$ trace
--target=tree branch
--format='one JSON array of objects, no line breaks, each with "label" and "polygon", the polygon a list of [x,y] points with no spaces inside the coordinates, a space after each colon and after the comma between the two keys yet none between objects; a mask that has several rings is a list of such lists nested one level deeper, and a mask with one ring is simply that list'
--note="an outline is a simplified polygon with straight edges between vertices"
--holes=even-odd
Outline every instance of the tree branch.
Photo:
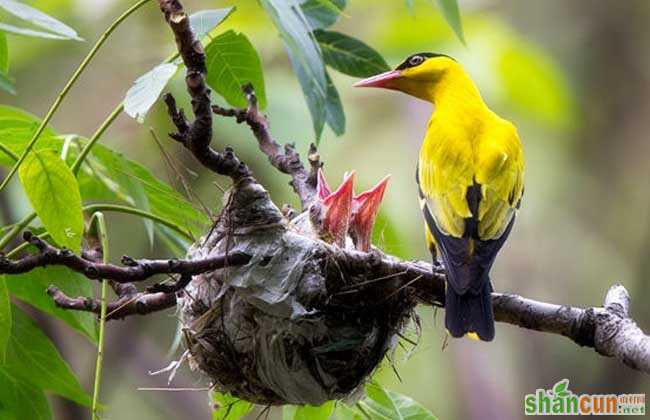
[{"label": "tree branch", "polygon": [[193,122],[188,121],[183,112],[177,108],[175,100],[171,94],[167,94],[163,97],[168,108],[168,112],[178,131],[169,135],[184,146],[207,168],[219,174],[229,176],[236,182],[244,178],[251,177],[251,172],[246,165],[237,158],[232,149],[226,148],[225,153],[219,153],[210,147],[212,136],[212,120],[210,92],[205,82],[205,76],[207,72],[205,64],[205,55],[202,45],[193,32],[190,25],[189,18],[178,0],[157,0],[168,24],[173,31],[178,50],[187,70],[186,75],[186,83],[187,89],[192,99],[192,107],[195,118]]},{"label": "tree branch", "polygon": [[[120,283],[126,283],[142,281],[159,274],[180,274],[184,279],[178,281],[187,281],[187,277],[197,274],[225,267],[245,264],[250,260],[250,256],[238,253],[209,257],[204,259],[190,260],[173,259],[163,260],[136,260],[127,256],[122,257],[122,263],[126,266],[120,266],[98,262],[78,256],[68,249],[58,249],[30,232],[24,232],[24,239],[36,247],[39,251],[34,254],[29,254],[17,260],[10,260],[0,254],[0,274],[18,274],[28,272],[36,268],[52,265],[64,266],[82,274],[90,279],[105,279]],[[169,286],[161,286],[157,289],[155,285],[153,291],[170,291]]]},{"label": "tree branch", "polygon": [[[154,293],[145,292],[141,293],[125,294],[107,305],[107,320],[121,319],[131,315],[144,315],[170,308],[176,306],[176,297],[175,293],[164,293],[162,292]],[[100,300],[86,297],[81,297],[71,298],[54,286],[50,286],[46,292],[52,297],[55,304],[62,309],[76,310],[90,312],[100,315],[101,305]]]},{"label": "tree branch", "polygon": [[316,195],[316,175],[318,170],[322,165],[315,145],[311,143],[308,158],[310,165],[310,172],[305,168],[295,148],[295,144],[287,143],[282,147],[271,135],[267,118],[259,112],[257,99],[252,85],[248,84],[242,87],[249,106],[245,109],[224,108],[217,105],[212,105],[212,110],[215,114],[228,117],[234,117],[238,123],[246,123],[257,140],[260,149],[268,158],[271,164],[281,172],[291,176],[290,184],[301,201],[302,209],[306,210],[313,201]]}]

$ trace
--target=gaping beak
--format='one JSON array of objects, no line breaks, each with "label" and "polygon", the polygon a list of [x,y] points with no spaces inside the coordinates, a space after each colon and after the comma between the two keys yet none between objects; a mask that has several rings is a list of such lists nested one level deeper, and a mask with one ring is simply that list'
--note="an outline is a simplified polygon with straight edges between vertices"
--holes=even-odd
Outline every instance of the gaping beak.
[{"label": "gaping beak", "polygon": [[353,197],[351,221],[349,229],[349,233],[354,243],[356,248],[364,252],[369,251],[371,240],[371,235],[380,204],[381,204],[390,176],[391,175],[387,175],[373,188],[358,195]]},{"label": "gaping beak", "polygon": [[331,193],[331,189],[328,184],[325,178],[322,168],[319,168],[317,175],[317,188],[318,198],[322,200],[326,199]]},{"label": "gaping beak", "polygon": [[346,234],[347,234],[351,216],[354,178],[354,171],[347,174],[338,189],[330,194],[322,200],[322,204],[325,210],[323,217],[323,229],[330,236],[332,241],[341,247],[344,247]]},{"label": "gaping beak", "polygon": [[358,82],[353,85],[355,87],[367,87],[386,88],[391,89],[392,87],[390,86],[392,82],[401,77],[402,73],[400,70],[392,70],[371,77]]}]

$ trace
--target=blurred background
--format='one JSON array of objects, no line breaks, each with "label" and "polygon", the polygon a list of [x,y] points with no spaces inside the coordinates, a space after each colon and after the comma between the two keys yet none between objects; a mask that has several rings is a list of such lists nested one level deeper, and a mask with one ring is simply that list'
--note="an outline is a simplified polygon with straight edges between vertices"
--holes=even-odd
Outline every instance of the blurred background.
[{"label": "blurred background", "polygon": [[[459,1],[468,45],[462,46],[430,0],[415,1],[412,13],[402,1],[350,0],[344,15],[333,29],[358,37],[379,51],[393,67],[411,53],[426,51],[447,53],[465,64],[491,108],[517,125],[527,156],[526,191],[517,224],[491,275],[497,289],[555,303],[583,306],[600,305],[609,286],[620,281],[632,294],[632,315],[646,331],[650,329],[650,233],[650,2],[643,0],[613,1],[567,0],[526,1],[508,0]],[[522,417],[523,396],[567,377],[575,393],[650,393],[648,377],[562,338],[498,324],[496,341],[489,344],[453,339],[443,351],[444,331],[441,315],[422,307],[423,332],[415,349],[398,352],[391,358],[399,377],[387,362],[376,376],[386,387],[414,398],[442,419],[506,419]],[[427,259],[414,179],[415,163],[431,105],[395,92],[351,89],[354,79],[332,72],[347,114],[347,131],[341,138],[325,131],[320,150],[329,179],[339,179],[346,170],[357,169],[359,187],[370,187],[387,173],[393,174],[375,231],[375,244],[405,259]],[[169,312],[109,323],[102,395],[107,406],[106,419],[210,418],[209,394],[203,390],[176,392],[138,391],[137,387],[165,387],[166,377],[147,374],[167,365],[173,357],[168,354],[176,333],[175,313]],[[174,50],[170,35],[153,1],[120,27],[68,97],[52,123],[59,133],[91,134],[137,78]],[[184,0],[187,11],[236,5],[238,9],[220,29],[234,28],[247,34],[260,54],[264,66],[271,131],[280,142],[293,141],[304,154],[313,137],[312,124],[299,86],[275,29],[255,0]],[[16,78],[18,96],[0,93],[0,101],[42,116],[88,49],[90,44],[10,37],[12,75]],[[141,125],[124,114],[101,141],[145,165],[165,181],[174,178],[148,131],[151,126],[164,141],[166,149],[189,169],[188,178],[206,205],[218,212],[225,180],[206,172],[165,136],[172,128],[160,103]],[[259,152],[248,130],[229,119],[216,119],[214,146],[233,145],[278,202],[299,205],[287,185],[288,179],[274,171]],[[130,1],[88,0],[41,0],[28,2],[76,28],[91,43]],[[59,321],[40,315],[39,320],[87,389],[91,388],[96,350],[89,342]],[[110,215],[111,255],[166,256],[172,253],[161,244],[150,246],[142,223],[134,217]],[[16,182],[1,204],[3,224],[17,220],[30,210]],[[56,418],[86,418],[87,411],[53,396]],[[205,379],[183,367],[172,386],[203,389]],[[179,74],[170,89],[188,105]]]}]

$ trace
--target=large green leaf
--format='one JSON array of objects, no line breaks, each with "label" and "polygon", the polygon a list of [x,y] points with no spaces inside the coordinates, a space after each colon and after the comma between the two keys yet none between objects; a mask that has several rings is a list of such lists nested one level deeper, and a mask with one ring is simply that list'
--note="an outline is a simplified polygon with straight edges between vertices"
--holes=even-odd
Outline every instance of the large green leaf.
[{"label": "large green leaf", "polygon": [[56,35],[64,39],[72,39],[82,41],[83,39],[79,37],[75,30],[63,23],[39,10],[20,2],[12,0],[0,0],[0,8],[4,9],[8,12],[34,25],[47,30]]},{"label": "large green leaf", "polygon": [[[128,175],[131,167],[130,162],[121,155],[113,152],[103,146],[99,147],[95,146],[96,152],[92,154],[88,162],[94,170],[91,176],[90,185],[97,184],[103,182],[109,188],[113,187],[113,192],[133,206],[141,210],[150,212],[151,208],[148,195],[142,183],[136,179]],[[142,219],[151,245],[153,245],[154,235],[154,223],[149,219]],[[94,158],[100,156],[101,163]],[[84,186],[89,186],[88,182]]]},{"label": "large green leaf", "polygon": [[315,79],[311,78],[300,61],[300,60],[289,48],[287,51],[294,72],[298,79],[311,115],[313,127],[316,134],[316,143],[318,144],[324,127],[327,114],[326,110],[327,96],[327,89],[323,90],[319,85],[317,85]]},{"label": "large green leaf", "polygon": [[458,5],[457,0],[436,0],[440,8],[445,19],[456,35],[463,44],[465,44],[464,34],[461,20],[460,11]]},{"label": "large green leaf", "polygon": [[366,385],[367,398],[357,403],[363,408],[363,412],[368,414],[374,419],[415,420],[436,420],[435,416],[418,403],[406,396],[387,390],[375,383],[371,383]]},{"label": "large green leaf", "polygon": [[225,394],[216,392],[213,392],[212,397],[217,407],[213,412],[212,416],[213,420],[239,420],[248,414],[253,408],[253,404],[235,397],[229,394]]},{"label": "large green leaf", "polygon": [[266,107],[266,98],[262,66],[258,55],[253,46],[245,35],[230,30],[212,39],[206,47],[207,83],[231,105],[240,108],[246,107],[247,103],[241,87],[245,84],[251,83],[255,89],[261,108]]},{"label": "large green leaf", "polygon": [[334,31],[316,30],[314,34],[319,43],[326,64],[343,73],[355,77],[368,77],[391,69],[381,55],[373,49],[361,41],[352,37]]},{"label": "large green leaf", "polygon": [[70,296],[94,296],[93,283],[83,276],[64,267],[39,268],[27,273],[17,275],[5,276],[5,282],[10,293],[17,298],[33,306],[46,313],[61,319],[74,329],[80,332],[93,342],[97,341],[97,332],[95,316],[87,312],[65,310],[57,307],[50,296],[45,292],[51,284]]},{"label": "large green leaf", "polygon": [[[142,188],[150,210],[153,214],[160,216],[182,227],[196,236],[202,234],[209,221],[207,216],[193,207],[186,199],[166,183],[159,180],[147,169],[141,165],[124,157],[121,153],[116,152],[101,144],[95,146],[88,160],[88,165],[83,165],[84,169],[92,167],[93,174],[98,177],[96,182],[113,182],[119,193],[115,195],[115,199],[132,204],[137,204],[136,199],[131,196],[137,188]],[[86,182],[93,182],[92,178]]]},{"label": "large green leaf", "polygon": [[124,101],[124,110],[127,114],[141,123],[143,123],[147,113],[156,101],[168,83],[175,74],[177,70],[177,65],[170,63],[163,63],[138,78],[127,92]]},{"label": "large green leaf", "polygon": [[326,113],[325,120],[327,124],[337,136],[342,135],[345,131],[346,120],[345,115],[339,94],[328,73],[326,74],[327,82],[327,93],[325,105],[325,109]]},{"label": "large green leaf", "polygon": [[346,0],[305,0],[301,6],[302,10],[312,29],[323,29],[332,26],[339,18],[346,5]]},{"label": "large green leaf", "polygon": [[[19,109],[4,105],[0,105],[0,143],[17,155],[20,155],[36,130],[40,122],[38,118],[26,112]],[[38,142],[34,145],[34,150],[54,148],[63,143],[59,140],[54,138],[55,134],[50,128],[46,128]],[[4,154],[0,152],[0,165],[11,166],[16,162]]]},{"label": "large green leaf", "polygon": [[312,33],[312,28],[302,10],[298,0],[259,0],[278,29],[287,48],[293,69],[297,76],[306,99],[312,118],[316,136],[318,140],[322,133],[326,114],[325,107],[327,92],[327,84],[325,68],[322,58],[320,49]]},{"label": "large green leaf", "polygon": [[195,33],[196,37],[201,40],[233,13],[236,7],[226,7],[228,8],[216,9],[209,9],[200,11],[195,13],[190,16],[190,24]]},{"label": "large green leaf", "polygon": [[0,366],[4,362],[7,344],[9,339],[12,321],[11,309],[7,287],[4,276],[0,276]]},{"label": "large green leaf", "polygon": [[17,307],[12,306],[13,321],[12,332],[7,351],[6,362],[3,368],[10,374],[43,389],[48,390],[83,405],[89,406],[91,401],[90,397],[81,387],[77,379],[68,365],[61,357],[54,345],[49,339],[25,313]]},{"label": "large green leaf", "polygon": [[44,226],[51,236],[59,245],[64,246],[78,253],[80,249],[83,230],[83,221],[81,197],[76,179],[69,167],[60,159],[59,155],[50,150],[42,150],[30,153],[25,160],[19,171],[20,179],[26,194]]},{"label": "large green leaf", "polygon": [[19,377],[14,376],[0,365],[0,419],[5,420],[19,420],[23,419],[38,420],[50,420],[52,417],[49,405],[43,390],[26,381]]}]

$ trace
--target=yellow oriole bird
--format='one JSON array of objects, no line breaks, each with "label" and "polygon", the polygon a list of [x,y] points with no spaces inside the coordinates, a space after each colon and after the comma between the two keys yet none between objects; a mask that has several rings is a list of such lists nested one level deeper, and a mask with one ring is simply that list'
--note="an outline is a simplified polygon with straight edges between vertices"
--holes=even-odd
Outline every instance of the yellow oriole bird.
[{"label": "yellow oriole bird", "polygon": [[515,126],[498,116],[487,107],[475,85],[459,63],[449,56],[430,53],[418,53],[410,56],[394,70],[380,74],[356,83],[357,87],[378,87],[401,91],[434,104],[434,111],[429,121],[419,156],[417,179],[426,228],[426,239],[434,259],[440,256],[447,270],[445,327],[453,337],[461,337],[469,333],[487,341],[494,338],[494,318],[490,294],[492,289],[488,274],[496,256],[510,233],[523,192],[524,159],[522,147]]}]

